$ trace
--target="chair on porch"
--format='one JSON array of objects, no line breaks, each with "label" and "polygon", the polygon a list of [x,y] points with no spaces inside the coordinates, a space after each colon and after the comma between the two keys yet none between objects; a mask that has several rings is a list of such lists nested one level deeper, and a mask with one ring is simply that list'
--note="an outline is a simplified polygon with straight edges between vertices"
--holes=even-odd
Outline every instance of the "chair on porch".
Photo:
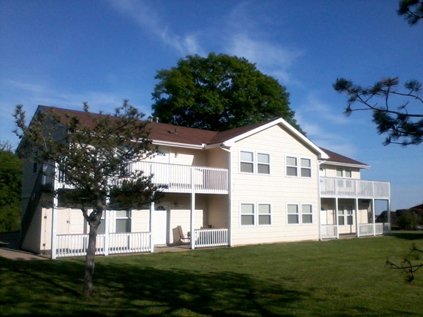
[{"label": "chair on porch", "polygon": [[182,227],[179,225],[175,228],[173,228],[173,240],[175,244],[185,244],[190,242],[190,240],[191,240],[189,235],[186,237],[183,233]]}]

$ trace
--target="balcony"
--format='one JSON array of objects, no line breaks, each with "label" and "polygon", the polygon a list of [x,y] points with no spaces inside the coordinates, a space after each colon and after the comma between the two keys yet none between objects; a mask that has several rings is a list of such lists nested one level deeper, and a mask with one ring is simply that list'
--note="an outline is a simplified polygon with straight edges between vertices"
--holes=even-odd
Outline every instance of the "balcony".
[{"label": "balcony", "polygon": [[164,185],[167,187],[163,192],[180,193],[189,193],[193,192],[197,193],[228,194],[228,170],[226,169],[206,167],[185,165],[169,164],[165,163],[147,162],[143,161],[141,162],[133,163],[130,167],[131,171],[143,171],[146,176],[154,175],[152,180],[154,184],[160,185]]},{"label": "balcony", "polygon": [[[226,169],[208,167],[172,164],[142,161],[140,162],[129,164],[129,172],[139,171],[143,171],[145,176],[149,176],[153,175],[152,182],[157,185],[161,185],[165,186],[162,192],[175,193],[188,193],[211,194],[228,194],[228,170]],[[63,175],[59,172],[57,188],[70,188],[64,179]]]},{"label": "balcony", "polygon": [[320,196],[323,198],[330,198],[334,197],[343,198],[357,198],[380,199],[390,199],[390,182],[370,181],[357,179],[345,178],[320,177]]}]

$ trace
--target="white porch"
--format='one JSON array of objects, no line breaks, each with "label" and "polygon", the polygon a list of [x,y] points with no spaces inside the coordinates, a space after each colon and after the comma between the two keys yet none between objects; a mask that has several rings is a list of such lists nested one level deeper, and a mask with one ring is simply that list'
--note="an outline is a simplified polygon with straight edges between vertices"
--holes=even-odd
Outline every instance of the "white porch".
[{"label": "white porch", "polygon": [[[197,195],[210,194],[209,198],[228,194],[228,169],[210,167],[172,164],[145,161],[135,163],[129,165],[130,171],[143,171],[146,176],[154,175],[152,180],[154,184],[166,186],[161,190],[168,195],[182,194],[190,201],[186,207],[189,212],[189,216],[184,222],[191,237],[189,244],[191,249],[206,247],[229,246],[229,230],[217,221],[218,226],[210,229],[208,224],[205,228],[199,228],[200,226],[195,219]],[[97,235],[96,248],[96,254],[106,255],[124,253],[154,252],[154,245],[168,244],[164,230],[170,231],[166,226],[167,221],[166,210],[156,210],[156,205],[152,203],[148,212],[149,214],[144,220],[144,230],[133,232],[117,233],[110,231],[110,215],[116,212],[106,210],[103,221],[105,222],[105,232]],[[78,256],[85,255],[88,244],[88,233],[68,234],[57,233],[57,213],[58,200],[55,196],[52,212],[51,258],[70,256]],[[67,188],[73,188],[67,184],[60,170],[56,165],[56,175],[54,183],[54,189]],[[217,208],[226,208],[217,204]],[[178,204],[177,198],[173,204]],[[163,222],[166,228],[163,229]],[[164,241],[162,237],[164,232]]]},{"label": "white porch", "polygon": [[[104,255],[136,253],[150,253],[154,252],[154,243],[151,238],[151,232],[133,232],[129,233],[122,233],[98,234],[96,242],[96,255]],[[59,234],[55,237],[54,248],[52,254],[52,258],[62,257],[85,256],[88,245],[88,234]],[[194,234],[195,238],[190,246],[193,249],[198,248],[228,246],[228,229],[195,229]]]},{"label": "white porch", "polygon": [[[358,237],[382,235],[386,233],[390,232],[390,223],[376,223],[376,216],[375,199],[349,198],[339,198],[321,198],[320,229],[320,240],[334,239],[338,239],[343,235],[354,235]],[[389,210],[390,200],[382,200],[386,202],[386,210]]]}]

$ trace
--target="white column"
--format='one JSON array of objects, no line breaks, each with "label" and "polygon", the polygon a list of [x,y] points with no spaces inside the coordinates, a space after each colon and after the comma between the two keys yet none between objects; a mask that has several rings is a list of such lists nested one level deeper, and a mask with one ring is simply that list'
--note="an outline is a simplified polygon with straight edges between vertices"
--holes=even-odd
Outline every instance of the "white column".
[{"label": "white column", "polygon": [[338,209],[338,198],[335,198],[335,212],[336,228],[336,234],[338,240],[339,238],[339,226]]},{"label": "white column", "polygon": [[373,236],[377,235],[376,234],[376,230],[375,217],[375,201],[376,200],[372,199],[372,215],[373,231]]},{"label": "white column", "polygon": [[391,204],[389,198],[387,201],[387,208],[388,216],[387,214],[388,224],[388,231],[390,234],[391,230],[391,211],[390,213]]},{"label": "white column", "polygon": [[110,232],[109,227],[109,211],[110,210],[106,209],[102,212],[104,212],[105,232],[105,246],[104,244],[105,252],[105,256],[109,255],[109,236]]},{"label": "white column", "polygon": [[190,222],[190,231],[191,235],[190,239],[191,245],[191,249],[195,249],[195,235],[194,228],[195,222],[194,224],[195,210],[195,193],[194,174],[194,169],[195,168],[191,167],[191,203]]},{"label": "white column", "polygon": [[150,236],[149,234],[150,252],[152,253],[154,252],[154,248],[153,231],[153,227],[152,223],[153,219],[153,213],[155,209],[155,203],[153,202],[152,201],[150,205],[149,220],[149,230]]},{"label": "white column", "polygon": [[356,233],[357,237],[360,237],[360,232],[359,215],[359,205],[358,198],[356,198],[355,201],[355,206],[356,222]]},{"label": "white column", "polygon": [[57,255],[56,253],[57,249],[57,221],[55,213],[58,205],[58,200],[56,191],[58,187],[57,181],[58,182],[57,176],[58,178],[58,169],[59,167],[57,163],[55,163],[53,177],[53,201],[51,219],[52,222],[51,227],[51,257],[52,259],[56,259]]}]

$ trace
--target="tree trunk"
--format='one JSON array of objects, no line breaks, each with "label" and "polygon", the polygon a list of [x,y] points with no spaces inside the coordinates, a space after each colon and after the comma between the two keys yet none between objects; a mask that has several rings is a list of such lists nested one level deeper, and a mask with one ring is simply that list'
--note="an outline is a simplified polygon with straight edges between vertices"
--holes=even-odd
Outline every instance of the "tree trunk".
[{"label": "tree trunk", "polygon": [[97,229],[100,223],[103,210],[100,208],[96,208],[90,215],[88,218],[89,228],[90,226],[88,246],[87,250],[85,263],[84,286],[83,293],[85,297],[91,296],[93,292],[93,279],[95,267],[95,255],[96,247]]}]

